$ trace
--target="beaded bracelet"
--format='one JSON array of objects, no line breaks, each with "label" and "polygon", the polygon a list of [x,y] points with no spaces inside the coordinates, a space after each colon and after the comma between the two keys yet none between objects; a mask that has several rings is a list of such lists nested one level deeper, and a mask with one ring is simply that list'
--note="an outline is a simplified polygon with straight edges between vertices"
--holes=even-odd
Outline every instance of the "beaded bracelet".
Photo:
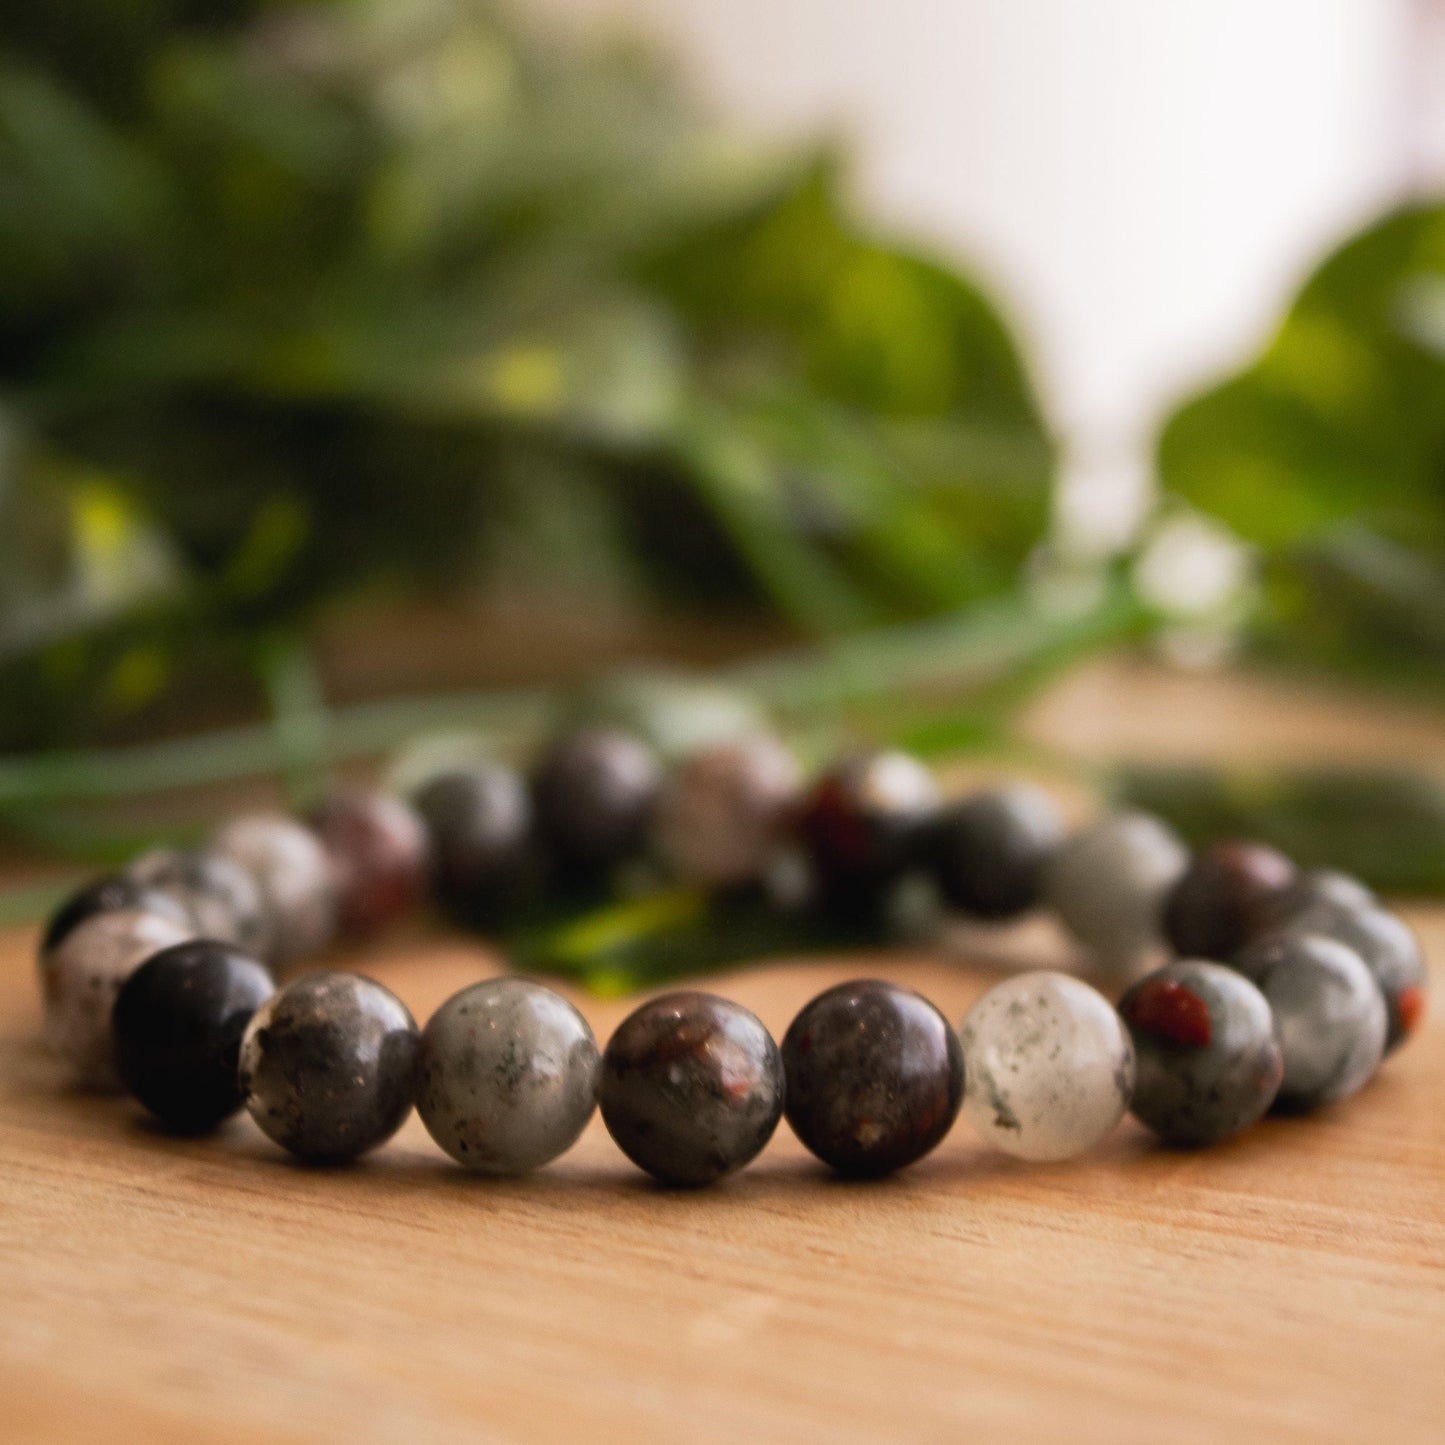
[{"label": "beaded bracelet", "polygon": [[[1415,935],[1361,884],[1336,872],[1304,872],[1261,844],[1220,843],[1192,857],[1162,821],[1140,813],[1111,814],[1069,837],[1051,799],[1027,785],[1000,787],[945,806],[924,766],[897,751],[851,757],[803,791],[794,762],[773,738],[756,738],[702,749],[665,775],[652,751],[631,736],[591,728],[563,738],[528,779],[497,763],[443,774],[408,802],[385,793],[341,792],[303,821],[260,815],[225,824],[202,850],[156,852],[76,893],[50,920],[39,951],[48,1041],[81,1086],[124,1089],[173,1130],[205,1131],[244,1107],[268,1137],[306,1161],[347,1161],[391,1138],[415,1106],[438,1145],[479,1174],[517,1175],[547,1163],[574,1143],[597,1106],[622,1152],[659,1181],[708,1184],[754,1159],[784,1116],[810,1151],[846,1175],[881,1176],[921,1158],[941,1141],[962,1109],[985,1140],[1024,1159],[1061,1160],[1096,1146],[1129,1110],[1168,1144],[1200,1146],[1231,1137],[1274,1109],[1306,1111],[1355,1093],[1421,1020],[1425,966]],[[642,853],[719,892],[773,888],[778,859],[805,860],[807,888],[776,889],[778,904],[859,915],[878,908],[903,878],[925,875],[953,910],[992,923],[1048,907],[1101,965],[1124,973],[1162,944],[1177,956],[1127,987],[1117,1009],[1082,979],[1055,970],[1016,974],[984,993],[956,1031],[926,998],[886,981],[845,982],[808,1003],[778,1046],[753,1013],[706,992],[677,991],[641,1004],[600,1051],[584,1018],[555,991],[515,975],[472,984],[441,1005],[422,1031],[388,988],[350,972],[304,973],[276,989],[272,970],[334,941],[374,933],[431,893],[449,914],[477,924],[541,887],[596,883]]]}]

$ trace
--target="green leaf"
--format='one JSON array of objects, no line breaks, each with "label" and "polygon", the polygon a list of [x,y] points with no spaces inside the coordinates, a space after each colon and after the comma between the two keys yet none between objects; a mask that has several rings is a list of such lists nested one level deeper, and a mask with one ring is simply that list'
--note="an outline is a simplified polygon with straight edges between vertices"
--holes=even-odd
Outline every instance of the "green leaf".
[{"label": "green leaf", "polygon": [[1166,488],[1220,519],[1267,553],[1260,633],[1276,651],[1351,670],[1406,672],[1423,662],[1437,671],[1445,662],[1445,635],[1438,623],[1439,596],[1445,589],[1445,268],[1445,206],[1418,206],[1393,214],[1341,249],[1311,278],[1264,355],[1244,373],[1183,406],[1167,423],[1159,444],[1159,468]]}]

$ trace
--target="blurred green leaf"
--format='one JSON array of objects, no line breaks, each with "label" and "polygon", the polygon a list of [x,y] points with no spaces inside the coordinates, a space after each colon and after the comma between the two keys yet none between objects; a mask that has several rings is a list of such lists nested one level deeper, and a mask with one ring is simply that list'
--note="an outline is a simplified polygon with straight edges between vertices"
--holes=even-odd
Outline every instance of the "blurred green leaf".
[{"label": "blurred green leaf", "polygon": [[1278,654],[1352,671],[1393,673],[1424,682],[1437,694],[1445,673],[1445,280],[1445,206],[1418,206],[1390,216],[1336,253],[1308,282],[1273,342],[1251,369],[1183,407],[1166,425],[1159,447],[1163,484],[1264,549],[1260,638]]},{"label": "blurred green leaf", "polygon": [[1147,767],[1120,770],[1113,783],[1119,802],[1155,812],[1173,824],[1190,843],[1199,847],[1223,838],[1252,838],[1282,849],[1302,866],[1342,869],[1385,893],[1435,897],[1445,893],[1445,784],[1436,774],[1406,769],[1319,768],[1272,772],[1191,767]]},{"label": "blurred green leaf", "polygon": [[299,5],[82,0],[24,8],[1,3],[0,190],[0,391],[63,493],[97,480],[164,565],[146,590],[115,589],[36,628],[16,531],[1,533],[0,637],[18,640],[0,663],[0,694],[27,697],[0,710],[0,745],[79,739],[199,673],[252,669],[271,641],[357,590],[559,585],[579,596],[772,611],[812,633],[955,611],[1009,592],[1045,524],[1052,449],[1015,346],[989,301],[962,277],[868,234],[854,221],[834,162],[742,146],[695,113],[665,73],[636,52],[577,49],[536,37],[481,0],[305,0]]}]

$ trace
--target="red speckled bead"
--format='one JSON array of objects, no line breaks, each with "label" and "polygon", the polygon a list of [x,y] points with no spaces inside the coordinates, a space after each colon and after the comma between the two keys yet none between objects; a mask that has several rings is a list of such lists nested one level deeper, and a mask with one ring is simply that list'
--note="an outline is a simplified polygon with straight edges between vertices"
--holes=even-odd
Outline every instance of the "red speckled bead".
[{"label": "red speckled bead", "polygon": [[939,799],[933,776],[921,763],[901,752],[888,751],[857,756],[844,762],[817,781],[804,806],[800,827],[824,897],[835,906],[864,906],[911,864],[920,859],[929,828],[938,813]]},{"label": "red speckled bead", "polygon": [[332,796],[311,814],[309,822],[329,854],[337,885],[340,930],[355,938],[377,933],[423,901],[428,869],[428,842],[425,828],[417,812],[397,796],[363,790],[349,790]]}]

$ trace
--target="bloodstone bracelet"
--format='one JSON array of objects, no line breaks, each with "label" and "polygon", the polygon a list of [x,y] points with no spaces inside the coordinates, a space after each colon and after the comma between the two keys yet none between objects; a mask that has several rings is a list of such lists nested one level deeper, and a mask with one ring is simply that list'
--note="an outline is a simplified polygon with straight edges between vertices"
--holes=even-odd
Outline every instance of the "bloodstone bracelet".
[{"label": "bloodstone bracelet", "polygon": [[[984,1139],[1024,1159],[1061,1160],[1097,1145],[1129,1109],[1167,1143],[1202,1146],[1237,1134],[1273,1108],[1304,1112],[1355,1093],[1420,1022],[1426,973],[1416,937],[1361,884],[1336,872],[1304,872],[1264,845],[1222,842],[1192,857],[1163,822],[1141,813],[1111,814],[1070,836],[1047,795],[1017,784],[944,805],[926,768],[896,751],[853,756],[803,790],[795,763],[775,739],[760,736],[700,750],[666,773],[644,743],[623,734],[589,728],[557,742],[528,779],[497,763],[436,776],[413,800],[358,790],[335,795],[305,820],[252,816],[225,824],[203,849],[155,852],[78,892],[52,917],[39,951],[48,1041],[83,1087],[125,1090],[173,1130],[207,1130],[244,1106],[267,1136],[304,1160],[349,1160],[391,1138],[415,1105],[436,1143],[468,1169],[509,1176],[543,1165],[572,1145],[598,1105],[611,1136],[634,1163],[669,1184],[704,1185],[746,1164],[765,1146],[783,1113],[806,1147],[841,1173],[876,1177],[910,1164],[938,1145],[962,1107]],[[1102,968],[1130,978],[1165,946],[1177,957],[1128,986],[1118,1006],[1068,972],[1019,973],[984,993],[956,1031],[929,1001],[902,986],[871,980],[840,984],[807,1004],[778,1045],[746,1008],[699,991],[676,992],[645,1002],[620,1025],[601,1055],[584,1017],[558,993],[520,976],[477,982],[443,1003],[422,1031],[391,991],[355,973],[306,973],[276,987],[274,973],[297,958],[377,931],[429,895],[451,916],[474,925],[497,921],[541,889],[595,887],[640,858],[690,883],[852,917],[877,914],[904,880],[924,878],[958,914],[998,923],[1047,907]]]}]

